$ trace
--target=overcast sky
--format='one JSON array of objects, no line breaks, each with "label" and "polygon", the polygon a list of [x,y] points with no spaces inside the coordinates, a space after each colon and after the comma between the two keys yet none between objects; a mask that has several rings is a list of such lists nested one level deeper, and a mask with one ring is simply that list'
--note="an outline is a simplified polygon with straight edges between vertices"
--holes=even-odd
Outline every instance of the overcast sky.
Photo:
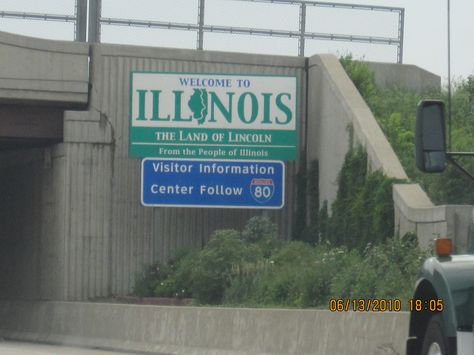
[{"label": "overcast sky", "polygon": [[[447,0],[351,0],[334,2],[402,7],[405,8],[405,28],[404,63],[415,64],[447,79]],[[206,0],[205,24],[260,28],[298,30],[298,6],[241,2],[233,0]],[[329,33],[392,37],[397,37],[398,16],[388,13],[330,9],[311,7],[307,9],[307,31]],[[102,16],[107,17],[197,23],[197,0],[138,0],[133,2],[124,0],[103,0]],[[456,78],[474,74],[474,0],[451,0],[452,75]],[[196,48],[196,32],[134,28],[111,26],[102,26],[102,42],[120,43],[187,48]],[[288,39],[206,33],[204,39],[204,49],[261,53],[297,55],[298,43],[296,39]],[[351,54],[355,57],[375,61],[396,62],[396,46],[390,46],[307,40],[305,52],[307,56],[317,53]],[[69,23],[0,19],[0,30],[39,37],[69,40],[73,39],[73,25]],[[74,0],[1,0],[0,10],[64,14],[74,14]]]}]

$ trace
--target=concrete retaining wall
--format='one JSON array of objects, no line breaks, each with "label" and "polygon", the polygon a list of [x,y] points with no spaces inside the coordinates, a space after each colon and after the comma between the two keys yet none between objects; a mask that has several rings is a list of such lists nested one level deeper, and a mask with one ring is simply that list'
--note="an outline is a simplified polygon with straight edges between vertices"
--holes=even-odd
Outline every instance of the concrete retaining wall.
[{"label": "concrete retaining wall", "polygon": [[331,55],[312,56],[309,61],[309,82],[310,82],[308,98],[308,138],[308,163],[317,158],[319,162],[319,186],[320,204],[326,200],[330,205],[335,200],[337,192],[337,177],[342,166],[346,154],[349,148],[350,137],[349,130],[353,128],[354,140],[366,148],[371,169],[376,170],[382,170],[386,175],[400,179],[407,179],[407,176],[396,155],[376,121],[372,113],[335,56]]},{"label": "concrete retaining wall", "polygon": [[57,343],[82,346],[168,354],[223,355],[271,354],[356,355],[403,355],[408,331],[408,314],[404,312],[398,313],[332,313],[328,311],[302,310],[243,309],[194,307],[167,307],[93,303],[47,302],[27,303],[5,302],[0,304],[0,336],[13,339]]},{"label": "concrete retaining wall", "polygon": [[393,193],[395,213],[395,230],[398,235],[403,235],[408,232],[413,232],[417,234],[420,245],[424,248],[431,248],[433,239],[440,237],[448,237],[453,239],[456,253],[465,253],[469,248],[469,240],[470,230],[473,219],[474,206],[466,205],[447,205],[435,206],[430,200],[419,184],[406,184],[402,185],[396,184],[393,188]]},{"label": "concrete retaining wall", "polygon": [[441,77],[414,65],[401,64],[395,63],[367,62],[370,69],[374,72],[374,76],[377,86],[384,88],[395,88],[393,87],[417,91],[424,91],[432,89],[439,89],[441,85]]}]

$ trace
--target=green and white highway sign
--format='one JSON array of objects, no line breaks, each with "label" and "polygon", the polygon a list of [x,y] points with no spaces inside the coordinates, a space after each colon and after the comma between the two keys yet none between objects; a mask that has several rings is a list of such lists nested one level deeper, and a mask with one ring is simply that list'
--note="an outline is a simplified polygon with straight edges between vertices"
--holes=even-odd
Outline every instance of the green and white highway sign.
[{"label": "green and white highway sign", "polygon": [[132,72],[130,87],[130,136],[129,155],[137,157],[228,159],[295,160],[297,151],[297,80],[295,76],[277,76],[144,72]]}]

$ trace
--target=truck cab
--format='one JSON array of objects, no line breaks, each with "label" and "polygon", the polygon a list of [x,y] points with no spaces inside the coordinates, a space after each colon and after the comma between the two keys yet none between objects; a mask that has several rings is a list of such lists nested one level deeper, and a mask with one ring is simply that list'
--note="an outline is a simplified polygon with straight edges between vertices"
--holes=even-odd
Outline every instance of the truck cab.
[{"label": "truck cab", "polygon": [[409,338],[407,344],[407,355],[474,355],[474,335],[473,331],[474,317],[474,255],[450,255],[433,257],[426,260],[423,265],[420,278],[417,282],[413,298],[410,302],[410,317]]},{"label": "truck cab", "polygon": [[[435,256],[425,260],[412,298],[409,302],[410,308],[410,314],[409,337],[407,341],[406,355],[474,355],[474,255],[453,255],[453,247],[450,239],[436,239],[435,244]],[[419,103],[417,114],[416,133],[416,161],[418,169],[424,172],[433,173],[442,172],[448,164],[452,163],[462,171],[474,179],[472,175],[460,166],[453,157],[457,155],[474,155],[470,153],[454,153],[446,151],[444,102],[433,100],[426,100]]]}]

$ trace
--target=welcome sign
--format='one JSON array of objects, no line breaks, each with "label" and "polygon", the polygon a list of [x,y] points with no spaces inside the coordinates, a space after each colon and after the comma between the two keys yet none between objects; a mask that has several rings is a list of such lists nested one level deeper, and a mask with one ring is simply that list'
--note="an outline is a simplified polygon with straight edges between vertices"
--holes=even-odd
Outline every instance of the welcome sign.
[{"label": "welcome sign", "polygon": [[224,159],[295,160],[297,145],[297,80],[295,76],[266,76],[244,75],[146,72],[132,72],[130,87],[130,141],[129,152],[131,156],[142,157]]}]

